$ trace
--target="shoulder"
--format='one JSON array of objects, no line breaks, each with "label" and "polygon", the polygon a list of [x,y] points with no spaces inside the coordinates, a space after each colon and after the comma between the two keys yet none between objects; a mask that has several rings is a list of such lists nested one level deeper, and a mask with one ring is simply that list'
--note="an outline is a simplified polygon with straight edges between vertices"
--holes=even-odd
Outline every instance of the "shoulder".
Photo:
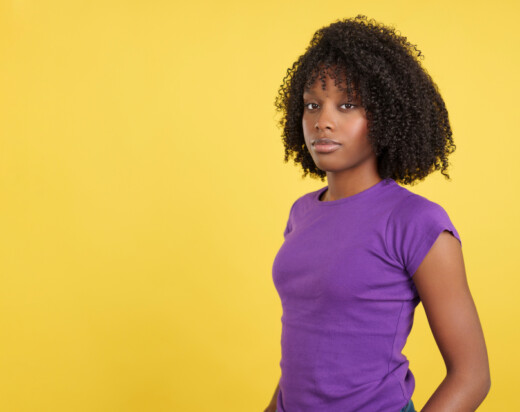
[{"label": "shoulder", "polygon": [[389,215],[386,226],[385,239],[388,244],[396,246],[400,244],[419,241],[424,235],[433,231],[431,226],[440,221],[445,221],[448,216],[443,207],[423,196],[410,192],[407,189],[403,197],[394,205]]},{"label": "shoulder", "polygon": [[305,193],[296,198],[291,207],[291,213],[302,213],[309,209],[314,208],[316,200],[320,193],[320,192],[324,190],[324,187],[317,190]]},{"label": "shoulder", "polygon": [[306,194],[302,195],[297,198],[293,202],[289,210],[289,214],[284,232],[283,234],[285,238],[293,229],[297,225],[298,217],[296,217],[300,214],[301,206],[309,199],[307,199],[311,193]]},{"label": "shoulder", "polygon": [[408,193],[395,205],[389,217],[389,224],[397,224],[417,222],[426,222],[430,219],[437,217],[442,217],[447,216],[446,210],[439,204],[423,196],[411,192],[407,190]]},{"label": "shoulder", "polygon": [[417,194],[410,194],[398,202],[390,214],[387,224],[385,239],[388,252],[409,271],[410,275],[414,274],[422,260],[442,232],[448,230],[461,243],[460,237],[457,231],[444,207],[437,203]]},{"label": "shoulder", "polygon": [[423,196],[409,192],[410,193],[398,202],[397,202],[389,216],[387,224],[387,236],[391,235],[392,231],[399,235],[406,235],[413,237],[437,234],[438,229],[445,227],[454,230],[451,220],[445,208],[438,203],[431,200]]}]

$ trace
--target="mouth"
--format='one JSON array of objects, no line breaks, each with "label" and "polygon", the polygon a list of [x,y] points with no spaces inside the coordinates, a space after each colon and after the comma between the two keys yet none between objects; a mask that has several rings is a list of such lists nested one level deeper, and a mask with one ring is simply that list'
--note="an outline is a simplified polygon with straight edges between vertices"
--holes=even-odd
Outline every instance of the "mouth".
[{"label": "mouth", "polygon": [[338,143],[321,142],[313,143],[313,147],[316,152],[321,153],[330,153],[338,149],[341,145]]},{"label": "mouth", "polygon": [[313,145],[328,144],[340,144],[339,142],[329,138],[317,138],[319,139],[314,139],[312,142]]}]

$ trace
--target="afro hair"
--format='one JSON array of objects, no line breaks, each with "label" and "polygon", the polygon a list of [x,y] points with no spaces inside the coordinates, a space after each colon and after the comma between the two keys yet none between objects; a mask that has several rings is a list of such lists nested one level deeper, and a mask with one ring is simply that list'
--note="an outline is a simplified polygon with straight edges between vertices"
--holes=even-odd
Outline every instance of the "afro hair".
[{"label": "afro hair", "polygon": [[366,112],[368,128],[368,139],[376,155],[378,173],[382,179],[391,178],[401,184],[413,184],[438,169],[449,180],[447,156],[455,150],[447,109],[436,85],[418,60],[425,58],[419,50],[397,31],[363,15],[359,15],[354,18],[339,20],[315,32],[304,54],[299,57],[288,70],[279,89],[275,102],[276,111],[283,113],[278,125],[283,129],[283,141],[285,148],[284,163],[292,156],[296,164],[301,164],[304,178],[307,174],[325,181],[326,172],[317,168],[305,145],[302,122],[303,110],[303,91],[314,83],[319,76],[325,89],[325,77],[327,73],[337,84],[345,84],[349,97],[354,90]]}]

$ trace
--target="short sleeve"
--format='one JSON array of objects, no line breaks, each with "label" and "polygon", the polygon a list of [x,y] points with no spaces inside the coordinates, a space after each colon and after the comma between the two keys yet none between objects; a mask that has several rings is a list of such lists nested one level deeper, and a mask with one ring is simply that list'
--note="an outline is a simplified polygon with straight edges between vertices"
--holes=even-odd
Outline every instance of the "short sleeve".
[{"label": "short sleeve", "polygon": [[403,199],[391,213],[388,221],[385,238],[388,253],[404,268],[410,277],[414,275],[418,268],[441,233],[445,230],[449,231],[461,243],[460,237],[446,211],[438,204],[418,195],[414,194]]},{"label": "short sleeve", "polygon": [[284,238],[292,231],[293,227],[293,218],[294,220],[293,213],[293,212],[297,199],[292,205],[289,212],[289,215],[285,229],[283,234]]}]

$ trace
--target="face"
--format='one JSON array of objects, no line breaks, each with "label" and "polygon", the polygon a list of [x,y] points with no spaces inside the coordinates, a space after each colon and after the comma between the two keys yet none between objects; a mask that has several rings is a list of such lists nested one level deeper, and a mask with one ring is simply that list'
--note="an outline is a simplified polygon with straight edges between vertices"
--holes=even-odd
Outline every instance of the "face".
[{"label": "face", "polygon": [[[365,109],[361,107],[359,98],[352,96],[349,100],[344,83],[338,88],[334,83],[334,79],[326,76],[326,89],[322,91],[322,82],[317,78],[311,88],[305,91],[303,97],[305,107],[302,120],[303,131],[306,145],[317,167],[328,173],[364,173],[365,169],[376,170],[376,157],[367,137],[368,129]],[[336,143],[320,144],[315,140],[321,138],[331,139]]]}]

